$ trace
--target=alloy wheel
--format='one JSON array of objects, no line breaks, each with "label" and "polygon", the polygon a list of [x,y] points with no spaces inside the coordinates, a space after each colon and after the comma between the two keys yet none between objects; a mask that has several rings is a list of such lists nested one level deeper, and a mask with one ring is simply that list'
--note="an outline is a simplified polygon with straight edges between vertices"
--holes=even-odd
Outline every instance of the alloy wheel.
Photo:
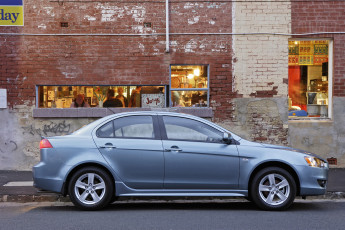
[{"label": "alloy wheel", "polygon": [[77,199],[81,202],[85,204],[95,204],[102,200],[105,195],[106,191],[106,186],[104,180],[98,174],[94,173],[86,173],[82,175],[76,180],[74,187],[74,191]]},{"label": "alloy wheel", "polygon": [[290,192],[290,185],[287,179],[283,176],[279,174],[274,173],[270,173],[263,177],[259,183],[259,194],[262,200],[266,203],[273,206],[275,205],[279,205],[283,203],[289,198]]}]

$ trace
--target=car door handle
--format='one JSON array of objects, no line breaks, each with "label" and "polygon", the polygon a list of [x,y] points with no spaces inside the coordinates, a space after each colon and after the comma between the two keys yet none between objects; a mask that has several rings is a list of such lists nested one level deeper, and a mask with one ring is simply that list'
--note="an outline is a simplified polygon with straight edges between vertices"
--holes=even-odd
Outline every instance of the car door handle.
[{"label": "car door handle", "polygon": [[103,145],[105,146],[100,146],[100,148],[115,148],[117,147],[112,145],[114,144],[110,143],[106,143],[106,144]]},{"label": "car door handle", "polygon": [[166,149],[164,150],[169,152],[172,151],[180,152],[183,150],[181,149],[177,146],[170,146],[172,147]]}]

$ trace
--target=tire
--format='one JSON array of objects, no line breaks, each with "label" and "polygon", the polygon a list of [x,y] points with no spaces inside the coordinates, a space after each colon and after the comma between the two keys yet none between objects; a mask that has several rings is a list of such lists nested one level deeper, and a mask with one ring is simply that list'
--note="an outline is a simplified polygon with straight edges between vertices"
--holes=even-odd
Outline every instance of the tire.
[{"label": "tire", "polygon": [[251,186],[251,197],[254,203],[260,208],[264,210],[284,210],[288,208],[293,202],[296,196],[296,183],[294,179],[289,172],[281,168],[277,167],[270,167],[260,170],[254,177]]},{"label": "tire", "polygon": [[102,169],[95,167],[86,167],[79,170],[73,174],[69,183],[68,190],[70,198],[73,204],[77,207],[83,210],[97,210],[103,208],[109,204],[113,197],[114,193],[114,183],[112,177],[106,172]]}]

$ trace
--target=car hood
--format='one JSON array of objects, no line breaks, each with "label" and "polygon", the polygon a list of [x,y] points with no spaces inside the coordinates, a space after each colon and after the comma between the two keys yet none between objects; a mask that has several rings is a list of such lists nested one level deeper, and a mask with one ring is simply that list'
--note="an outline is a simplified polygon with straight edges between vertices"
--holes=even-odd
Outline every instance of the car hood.
[{"label": "car hood", "polygon": [[282,146],[267,144],[260,144],[261,146],[265,148],[276,149],[289,151],[294,152],[296,152],[309,155],[315,157],[316,157],[323,160],[323,161],[327,162],[327,161],[318,155],[304,150],[294,148],[290,147]]}]

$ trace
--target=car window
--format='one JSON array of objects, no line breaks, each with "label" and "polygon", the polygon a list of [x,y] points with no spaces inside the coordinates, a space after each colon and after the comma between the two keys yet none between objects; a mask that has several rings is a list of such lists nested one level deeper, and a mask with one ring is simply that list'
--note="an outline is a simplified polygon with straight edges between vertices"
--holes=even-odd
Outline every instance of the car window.
[{"label": "car window", "polygon": [[174,140],[184,140],[195,141],[216,142],[221,142],[223,134],[222,132],[208,125],[201,122],[190,119],[178,117],[163,116],[163,119],[166,131],[167,139]]},{"label": "car window", "polygon": [[114,120],[115,133],[115,137],[118,138],[155,138],[153,124],[152,116],[127,116],[129,117],[125,117],[119,118]]},{"label": "car window", "polygon": [[111,121],[107,123],[99,128],[96,133],[97,137],[104,138],[110,138],[114,137],[114,135],[113,122]]}]

